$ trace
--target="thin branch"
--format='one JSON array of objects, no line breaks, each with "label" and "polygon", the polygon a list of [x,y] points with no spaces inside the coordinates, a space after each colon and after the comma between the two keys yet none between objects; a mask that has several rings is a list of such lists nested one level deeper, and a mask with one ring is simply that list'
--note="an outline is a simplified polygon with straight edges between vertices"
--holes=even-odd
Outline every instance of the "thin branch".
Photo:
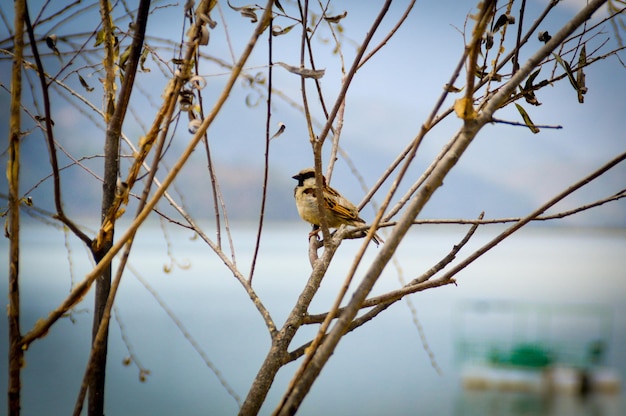
[{"label": "thin branch", "polygon": [[[362,308],[374,307],[374,308],[353,321],[346,332],[352,331],[375,317],[397,301],[410,294],[448,284],[456,284],[454,276],[493,247],[519,229],[528,222],[544,218],[541,214],[577,190],[591,182],[626,159],[626,153],[623,153],[586,177],[571,186],[526,217],[515,220],[515,224],[503,232],[469,256],[444,275],[434,280],[430,279],[453,260],[455,256],[463,245],[465,245],[479,224],[487,224],[491,220],[482,220],[482,216],[477,220],[468,220],[464,223],[474,225],[459,244],[435,266],[400,289],[378,296],[363,301]],[[586,209],[600,205],[606,202],[626,197],[626,188],[611,196],[572,211],[568,211],[568,215],[579,212],[582,208]],[[311,344],[306,343],[289,354],[289,362],[298,359]],[[305,324],[324,322],[328,314],[310,315],[305,318]],[[553,218],[561,218],[565,213],[558,214]],[[345,308],[339,310],[338,316],[341,316]]]},{"label": "thin branch", "polygon": [[[122,126],[126,115],[138,68],[146,30],[150,5],[150,0],[141,0],[135,26],[134,34],[117,103],[114,104],[116,71],[114,61],[114,40],[109,1],[102,1],[100,9],[105,33],[105,54],[104,63],[106,74],[104,86],[105,102],[105,120],[106,124],[104,176],[102,206],[101,210],[102,226],[95,244],[92,247],[95,260],[99,262],[112,245],[116,214],[112,209],[117,198],[126,197],[126,191],[118,189],[119,161],[119,147]],[[82,383],[75,405],[74,414],[78,416],[81,412],[86,392],[89,386],[89,414],[103,414],[108,332],[113,303],[133,241],[132,237],[128,242],[112,286],[111,283],[111,264],[105,267],[96,284],[94,304],[92,347]],[[152,181],[148,180],[139,204],[139,210],[143,205]],[[162,141],[157,147],[155,159],[157,164],[162,146]],[[156,166],[152,166],[151,179],[156,172]]]},{"label": "thin branch", "polygon": [[[39,54],[33,28],[31,24],[27,8],[26,6],[24,17],[24,23],[25,23],[34,57],[41,86],[44,104],[45,118],[46,127],[45,132],[46,141],[48,145],[48,149],[50,161],[54,175],[54,198],[57,214],[57,218],[62,222],[80,239],[88,246],[91,244],[91,239],[70,220],[65,214],[63,208],[61,194],[61,188],[58,162],[56,154],[55,142],[53,134],[51,109],[48,91],[48,85],[45,79],[45,75],[42,62]],[[21,64],[21,59],[17,61]]]},{"label": "thin branch", "polygon": [[[259,216],[258,228],[250,270],[248,282],[251,286],[260,245],[264,221],[267,196],[267,192],[269,169],[269,147],[271,138],[270,125],[271,121],[272,93],[272,77],[273,71],[272,52],[272,39],[273,37],[272,30],[269,30],[267,35],[268,37],[268,94],[266,104],[267,111],[266,116],[265,141],[264,164],[264,171],[262,189],[261,204]],[[271,16],[269,26],[272,27],[272,19]]]},{"label": "thin branch", "polygon": [[[464,123],[459,133],[459,137],[442,160],[429,179],[419,190],[407,207],[404,214],[385,244],[378,253],[353,294],[344,312],[325,338],[319,348],[311,352],[309,371],[302,372],[301,376],[294,380],[277,409],[277,414],[292,414],[296,412],[311,386],[330,357],[380,275],[414,220],[433,194],[442,185],[443,180],[462,155],[478,132],[491,117],[505,97],[513,91],[532,69],[593,13],[604,2],[600,0],[592,0],[541,49],[527,61],[524,67],[520,69],[507,85],[497,93],[478,118],[473,112],[466,112],[472,104],[471,95],[465,104]],[[479,19],[474,35],[482,36],[481,26],[485,24],[485,19]],[[375,227],[383,213],[379,213],[373,225]],[[484,10],[489,10],[488,4],[482,3]],[[470,48],[470,52],[475,58],[477,52]],[[428,281],[423,284],[435,284],[438,282]],[[478,39],[473,39],[472,44],[476,45]],[[470,64],[477,59],[468,59]],[[467,72],[474,72],[471,66]]]},{"label": "thin branch", "polygon": [[191,334],[182,322],[155,289],[151,287],[147,281],[132,266],[128,265],[128,268],[137,279],[154,298],[155,300],[177,327],[185,339],[189,342],[192,347],[198,354],[204,362],[206,366],[210,369],[230,396],[241,406],[241,398],[230,385],[217,367],[211,360],[200,344]]},{"label": "thin branch", "polygon": [[[533,212],[517,221],[511,226],[463,260],[448,272],[434,281],[430,280],[424,281],[420,278],[415,279],[402,289],[390,292],[384,295],[369,299],[363,302],[363,307],[372,306],[392,300],[397,300],[408,294],[445,284],[453,283],[452,278],[455,275],[492,248],[528,223],[537,218],[547,210],[566,197],[596,179],[609,170],[626,160],[626,152],[621,154],[587,176],[569,187],[560,193]],[[612,198],[622,197],[626,196],[625,191],[621,191]]]},{"label": "thin branch", "polygon": [[[392,1],[388,0],[383,5],[371,27],[365,37],[349,71],[343,80],[341,90],[325,125],[313,146],[315,160],[316,180],[316,195],[322,220],[322,230],[326,251],[329,245],[338,245],[342,234],[340,232],[335,235],[335,244],[329,242],[329,236],[323,209],[323,204],[321,166],[321,149],[334,120],[345,100],[345,96],[358,67],[366,48],[390,7]],[[321,341],[332,316],[321,327],[312,345],[311,351],[294,375],[281,402],[275,410],[275,415],[284,412],[291,412],[290,407],[287,402],[292,393],[299,378],[306,370],[315,351]],[[362,245],[360,252],[353,264],[358,265],[364,253],[368,243],[372,240],[375,230],[373,225]],[[349,273],[344,284],[344,289],[337,297],[331,312],[337,309],[354,274]],[[303,36],[307,36],[305,29]]]},{"label": "thin branch", "polygon": [[[422,125],[418,134],[413,140],[396,158],[381,176],[377,182],[365,196],[362,202],[358,205],[359,211],[364,206],[365,202],[369,201],[374,194],[391,175],[403,160],[407,166],[419,147],[423,139],[428,132],[440,119],[437,119],[437,114],[443,104],[449,93],[448,89],[444,89],[424,124]],[[464,52],[459,60],[450,77],[448,85],[453,85],[462,70],[467,54],[467,49]],[[394,209],[383,218],[387,221],[401,209],[403,204]],[[394,185],[397,188],[403,178],[404,174],[401,169],[395,180]],[[408,195],[412,195],[415,191],[413,191]]]},{"label": "thin branch", "polygon": [[403,14],[398,21],[381,42],[375,47],[364,57],[363,57],[359,63],[358,68],[359,69],[372,57],[383,47],[384,47],[397,31],[404,23],[407,18],[412,10],[416,0],[411,0],[410,4],[406,8]]},{"label": "thin branch", "polygon": [[[86,294],[94,280],[111,261],[129,239],[132,239],[136,232],[162,197],[169,186],[174,180],[191,155],[208,128],[213,122],[229,96],[231,91],[255,45],[258,38],[265,29],[271,9],[272,0],[269,0],[262,17],[257,25],[251,38],[241,55],[222,91],[217,98],[212,110],[203,121],[195,135],[191,139],[189,143],[162,183],[161,187],[157,188],[145,207],[128,227],[117,243],[115,243],[93,270],[87,274],[83,280],[77,284],[68,297],[54,310],[49,313],[48,317],[37,322],[34,326],[22,339],[23,348],[27,347],[32,341],[44,335],[54,323]],[[176,83],[177,78],[170,82],[170,87]]]},{"label": "thin branch", "polygon": [[[437,273],[442,270],[455,259],[460,250],[464,247],[474,234],[480,224],[481,223],[473,223],[473,224],[460,242],[453,246],[449,253],[445,256],[436,264],[413,281],[423,282],[428,280]],[[323,314],[313,315],[308,315],[305,319],[304,323],[306,324],[321,323],[328,316],[328,312]],[[477,222],[483,220],[484,212],[479,215]],[[337,315],[339,317],[345,308],[340,308]]]},{"label": "thin branch", "polygon": [[[509,125],[514,126],[524,127],[528,127],[528,125],[524,123],[520,122],[511,121],[500,119],[494,117],[492,120],[493,123]],[[554,129],[558,130],[563,128],[563,126],[559,125],[549,125],[533,124],[533,126],[537,128],[548,129]]]},{"label": "thin branch", "polygon": [[521,49],[521,42],[522,34],[524,19],[526,8],[526,0],[522,0],[520,7],[518,27],[516,41],[516,45],[514,49],[515,53],[512,62],[512,73],[514,74],[519,68],[519,52]]}]

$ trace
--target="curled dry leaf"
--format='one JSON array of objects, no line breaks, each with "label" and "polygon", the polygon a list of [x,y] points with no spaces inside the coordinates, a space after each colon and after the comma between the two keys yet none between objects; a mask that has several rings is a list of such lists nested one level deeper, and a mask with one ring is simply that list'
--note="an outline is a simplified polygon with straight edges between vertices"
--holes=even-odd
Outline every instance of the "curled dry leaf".
[{"label": "curled dry leaf", "polygon": [[347,11],[342,12],[344,13],[338,15],[332,16],[324,16],[324,20],[325,20],[330,23],[338,23],[344,18],[347,16]]},{"label": "curled dry leaf", "polygon": [[477,114],[474,108],[471,99],[465,97],[455,100],[454,109],[457,116],[462,119],[468,121],[476,118]]},{"label": "curled dry leaf", "polygon": [[192,13],[195,6],[195,1],[193,0],[187,0],[185,3],[184,8],[185,16],[190,17],[191,17]]},{"label": "curled dry leaf", "polygon": [[283,122],[279,122],[278,125],[279,127],[275,134],[269,139],[272,140],[278,137],[283,134],[286,128],[286,126]]},{"label": "curled dry leaf", "polygon": [[509,14],[501,14],[494,25],[493,30],[493,32],[496,32],[506,24],[514,24],[515,22],[515,17]]},{"label": "curled dry leaf", "polygon": [[87,92],[91,92],[95,89],[94,88],[90,86],[80,74],[78,74],[80,84]]},{"label": "curled dry leaf", "polygon": [[192,134],[196,134],[199,129],[201,125],[202,124],[200,119],[194,119],[190,121],[188,125],[188,131]]},{"label": "curled dry leaf", "polygon": [[281,66],[290,72],[301,76],[307,78],[319,79],[323,77],[325,73],[325,69],[317,70],[309,69],[292,66],[282,62],[276,62],[276,64]]},{"label": "curled dry leaf", "polygon": [[187,112],[191,110],[193,106],[194,96],[193,92],[187,90],[183,90],[180,94],[178,99],[179,105],[180,110],[183,111]]},{"label": "curled dry leaf", "polygon": [[141,54],[139,63],[140,65],[140,70],[143,72],[150,72],[150,69],[145,66],[145,62],[149,54],[149,50],[146,48],[144,48]]},{"label": "curled dry leaf", "polygon": [[462,91],[464,89],[456,87],[453,85],[446,83],[444,86],[444,90],[450,93],[457,93]]},{"label": "curled dry leaf", "polygon": [[542,42],[546,43],[551,40],[551,35],[547,32],[549,31],[540,31],[538,34],[538,40]]},{"label": "curled dry leaf", "polygon": [[251,23],[256,23],[258,20],[256,13],[255,12],[259,8],[253,5],[249,5],[240,7],[236,7],[231,4],[229,0],[228,2],[228,6],[232,9],[239,12],[242,16],[251,19]]},{"label": "curled dry leaf", "polygon": [[214,21],[209,15],[202,13],[198,15],[199,20],[206,24],[212,29],[213,29],[217,26],[217,22]]},{"label": "curled dry leaf", "polygon": [[283,7],[278,0],[275,0],[274,2],[274,6],[280,10],[283,14],[287,14],[286,13]]},{"label": "curled dry leaf", "polygon": [[277,25],[273,26],[272,29],[272,35],[274,36],[278,36],[286,34],[290,32],[297,24],[295,24],[284,28],[284,29]]},{"label": "curled dry leaf", "polygon": [[201,29],[199,40],[199,45],[208,45],[209,41],[209,28],[206,26],[202,26]]},{"label": "curled dry leaf", "polygon": [[54,34],[47,36],[45,39],[47,47],[52,50],[55,55],[59,56],[60,54],[56,46],[57,38],[58,37]]},{"label": "curled dry leaf", "polygon": [[207,81],[203,77],[196,75],[194,76],[193,76],[189,79],[189,83],[192,89],[196,89],[200,90],[206,87],[207,83]]},{"label": "curled dry leaf", "polygon": [[488,50],[492,48],[494,44],[494,39],[493,32],[487,32],[484,37],[485,47],[486,50]]}]

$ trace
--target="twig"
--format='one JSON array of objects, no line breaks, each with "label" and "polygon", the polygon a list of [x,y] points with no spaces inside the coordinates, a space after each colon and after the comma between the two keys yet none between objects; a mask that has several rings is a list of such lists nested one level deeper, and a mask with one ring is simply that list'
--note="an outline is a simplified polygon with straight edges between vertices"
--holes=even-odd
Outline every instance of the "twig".
[{"label": "twig", "polygon": [[[513,126],[528,127],[528,125],[524,123],[512,121],[505,120],[492,117],[492,122],[495,123],[504,124]],[[533,124],[536,128],[551,129],[562,129],[563,127],[564,126],[558,125],[547,125]]]},{"label": "twig", "polygon": [[[416,279],[413,280],[413,282],[417,281],[422,282],[427,281],[437,273],[442,270],[455,259],[458,253],[467,243],[474,234],[480,224],[481,223],[473,223],[473,224],[468,231],[462,240],[458,244],[454,245],[450,252],[436,264]],[[328,314],[324,313],[325,314],[309,315],[304,319],[306,324],[320,323],[324,318],[325,320]],[[479,216],[477,221],[481,221],[484,215],[483,211]],[[340,308],[337,315],[339,317],[345,308]],[[366,300],[362,307],[370,307],[375,305],[368,305]],[[380,311],[373,315],[368,319],[370,319],[377,315]],[[361,320],[359,326],[366,322]]]},{"label": "twig", "polygon": [[[150,374],[150,370],[143,366],[135,352],[133,347],[128,337],[128,333],[125,326],[120,314],[118,306],[114,306],[114,316],[120,331],[120,335],[129,355],[129,361],[135,364],[139,371],[139,381],[144,382],[147,375]],[[124,365],[130,364],[125,358]]]},{"label": "twig", "polygon": [[174,180],[215,118],[224,104],[241,72],[244,64],[250,55],[258,37],[265,29],[265,24],[269,15],[272,0],[269,0],[268,6],[256,27],[251,39],[242,53],[240,59],[234,67],[232,73],[218,98],[212,110],[205,119],[176,163],[163,181],[161,186],[156,190],[142,211],[128,227],[124,233],[92,271],[88,273],[82,281],[78,283],[70,295],[54,310],[50,312],[47,318],[41,320],[24,336],[22,343],[24,348],[28,346],[30,342],[44,335],[58,319],[84,296],[96,277],[101,273],[103,269],[132,237],[164,194],[167,188]]},{"label": "twig", "polygon": [[[372,306],[391,300],[398,299],[410,293],[414,293],[428,288],[442,285],[452,283],[452,277],[503,240],[525,225],[538,217],[544,212],[566,197],[594,180],[626,159],[626,153],[622,153],[586,177],[577,182],[566,189],[527,216],[522,218],[469,256],[458,264],[448,272],[434,281],[432,280],[423,281],[419,278],[415,279],[404,288],[390,292],[384,295],[369,299],[363,303],[363,307]],[[624,190],[612,198],[619,196],[624,198]]]},{"label": "twig", "polygon": [[[536,65],[595,11],[602,4],[602,0],[592,0],[556,34],[546,46],[530,57],[525,66],[511,78],[511,82],[498,92],[479,117],[466,113],[460,136],[428,180],[411,201],[393,232],[379,252],[353,294],[344,312],[330,331],[319,348],[313,351],[310,361],[309,370],[304,373],[298,371],[299,376],[294,379],[276,412],[280,414],[293,414],[297,409],[344,334],[387,263],[404,237],[411,224],[446,176],[462,155],[478,132],[488,121],[507,95],[511,93]],[[423,285],[433,285],[439,283],[431,280],[423,283]],[[383,214],[379,213],[373,225],[375,227]],[[482,34],[481,30],[474,30],[478,37]],[[471,43],[475,44],[479,40],[473,39]],[[469,59],[471,64],[476,59]],[[478,26],[485,24],[483,20]]]},{"label": "twig", "polygon": [[[56,217],[62,222],[81,240],[89,247],[91,243],[91,239],[81,230],[65,215],[62,203],[60,177],[52,126],[52,120],[50,102],[48,91],[48,85],[45,80],[45,75],[42,62],[39,54],[37,44],[26,5],[25,9],[24,20],[34,58],[36,63],[37,71],[41,86],[44,104],[45,118],[46,127],[45,132],[46,141],[48,145],[49,156],[54,176],[54,198],[56,210]],[[16,61],[21,64],[22,60]]]},{"label": "twig", "polygon": [[[267,192],[269,168],[269,147],[271,138],[270,125],[271,121],[272,91],[272,76],[273,72],[272,53],[272,30],[268,30],[268,92],[266,104],[267,111],[266,116],[265,146],[264,159],[264,171],[262,189],[261,204],[259,216],[258,228],[250,270],[248,282],[251,286],[260,245],[262,232],[263,228],[267,196]],[[272,19],[271,16],[269,26],[272,27]]]},{"label": "twig", "polygon": [[[106,79],[104,85],[106,111],[105,116],[106,128],[104,176],[102,210],[102,227],[92,248],[95,260],[99,263],[113,245],[113,232],[117,213],[113,210],[115,201],[127,197],[126,192],[121,193],[116,189],[119,169],[119,145],[122,126],[126,115],[140,59],[148,19],[150,4],[150,0],[141,0],[125,74],[117,103],[113,105],[115,97],[114,47],[111,16],[108,2],[101,3],[101,12],[103,24],[105,28],[105,59]],[[96,284],[94,304],[94,330],[91,350],[87,366],[75,404],[74,415],[79,416],[82,411],[85,396],[89,386],[89,413],[102,413],[104,406],[104,392],[108,331],[113,304],[133,241],[134,233],[126,242],[126,249],[118,267],[115,279],[111,285],[111,267],[110,263],[104,267]],[[164,139],[157,147],[153,169],[150,173],[152,179],[156,172]],[[142,208],[153,181],[149,180],[146,184],[138,209]]]},{"label": "twig", "polygon": [[[358,68],[358,64],[362,58],[366,48],[390,7],[391,1],[386,1],[380,11],[363,41],[350,69],[343,80],[341,90],[325,125],[314,144],[314,149],[316,176],[316,194],[320,211],[322,208],[322,191],[321,164],[321,148],[340,107],[344,101],[347,90]],[[360,262],[367,246],[375,234],[374,228],[373,224],[353,264],[353,270],[348,274],[344,288],[337,297],[326,322],[322,324],[317,336],[313,342],[309,353],[292,378],[283,398],[274,412],[275,416],[286,413],[291,414],[298,408],[291,403],[292,393],[297,390],[296,386],[301,376],[306,370],[314,355],[317,348],[321,342],[327,327],[332,319],[332,314],[338,307],[353,276],[356,267]],[[328,233],[324,223],[325,217],[322,212],[322,230],[324,239],[325,251],[333,244],[329,242]],[[333,239],[339,244],[342,234],[340,229]],[[383,214],[381,210],[379,217]],[[303,392],[299,391],[298,396]]]},{"label": "twig", "polygon": [[[479,224],[492,224],[495,220],[483,220],[481,215],[478,220],[464,220],[463,224],[474,224],[471,230],[459,244],[435,266],[400,289],[378,296],[363,301],[362,308],[375,307],[370,311],[353,321],[348,331],[355,329],[376,316],[392,304],[409,294],[444,285],[455,283],[453,277],[459,272],[511,234],[530,221],[545,219],[540,214],[569,195],[592,181],[626,159],[626,152],[606,164],[602,167],[570,187],[524,218],[499,220],[496,222],[516,222],[513,226],[506,230],[479,249],[450,271],[432,283],[428,283],[433,276],[451,262],[462,246],[465,245]],[[609,201],[620,199],[626,197],[626,188],[611,196],[567,212],[556,214],[550,218],[561,218],[566,215],[570,215],[600,205]],[[328,316],[326,314],[310,315],[305,318],[305,324],[320,323]],[[300,357],[309,344],[306,344],[290,353],[290,360],[294,360]],[[338,316],[341,316],[345,308],[339,310]],[[436,223],[454,223],[440,221]]]},{"label": "twig", "polygon": [[384,46],[385,46],[388,42],[402,25],[408,17],[413,8],[416,1],[415,0],[411,0],[410,4],[406,8],[403,14],[398,21],[381,42],[375,47],[364,57],[363,57],[359,63],[358,68],[359,69]]}]

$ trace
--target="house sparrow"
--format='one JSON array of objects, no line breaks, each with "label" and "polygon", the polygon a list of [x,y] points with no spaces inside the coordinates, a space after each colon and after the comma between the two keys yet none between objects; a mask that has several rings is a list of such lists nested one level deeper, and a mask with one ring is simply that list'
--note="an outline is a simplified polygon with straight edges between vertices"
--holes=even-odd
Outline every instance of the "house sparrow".
[{"label": "house sparrow", "polygon": [[[313,230],[310,235],[317,233],[321,224],[320,213],[317,198],[315,193],[316,185],[315,172],[313,168],[306,168],[291,178],[298,180],[298,184],[294,190],[294,196],[300,217],[313,225]],[[349,201],[334,189],[327,185],[325,177],[322,177],[324,206],[326,215],[327,226],[330,228],[337,228],[343,225],[361,226],[365,224],[365,221],[359,217],[357,208]],[[372,239],[377,245],[383,240],[376,234]]]}]

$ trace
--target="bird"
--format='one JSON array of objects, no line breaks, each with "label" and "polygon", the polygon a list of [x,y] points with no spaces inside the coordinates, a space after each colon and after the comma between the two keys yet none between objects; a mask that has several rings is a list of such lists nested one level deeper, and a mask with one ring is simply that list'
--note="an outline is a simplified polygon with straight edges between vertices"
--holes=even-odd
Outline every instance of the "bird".
[{"label": "bird", "polygon": [[[321,224],[320,212],[316,194],[316,187],[315,170],[312,168],[307,168],[303,170],[291,177],[299,182],[294,190],[294,196],[298,213],[303,220],[313,225],[313,231],[309,234],[311,236],[317,233]],[[365,220],[359,217],[359,212],[356,206],[334,189],[327,185],[326,178],[322,175],[324,205],[327,225],[330,228],[337,228],[343,225],[360,226],[365,224]],[[374,235],[372,239],[377,245],[383,241],[378,235]]]}]

